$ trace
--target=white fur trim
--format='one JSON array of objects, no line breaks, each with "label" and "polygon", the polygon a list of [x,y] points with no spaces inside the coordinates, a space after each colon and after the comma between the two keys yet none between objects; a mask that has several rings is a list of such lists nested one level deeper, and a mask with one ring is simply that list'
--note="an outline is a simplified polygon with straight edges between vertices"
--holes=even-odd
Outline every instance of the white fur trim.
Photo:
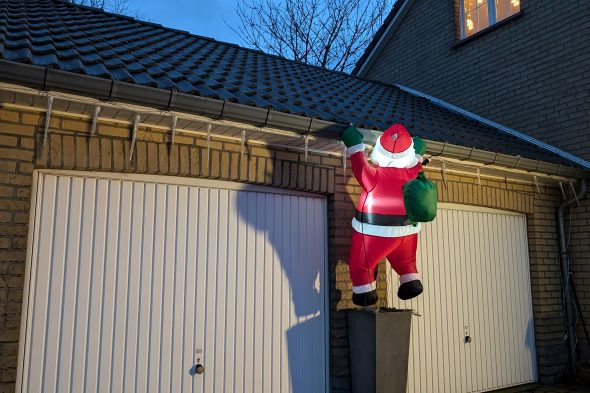
[{"label": "white fur trim", "polygon": [[401,226],[382,226],[364,223],[359,222],[355,217],[352,221],[352,226],[354,230],[362,234],[383,237],[401,237],[411,235],[419,232],[421,228],[421,223],[419,223],[415,226],[411,225]]},{"label": "white fur trim", "polygon": [[346,151],[347,155],[349,155],[349,156],[358,152],[364,151],[365,149],[365,145],[362,143],[347,148]]},{"label": "white fur trim", "polygon": [[408,274],[402,275],[399,277],[400,284],[403,284],[411,281],[418,280],[420,279],[420,275],[417,273],[412,273]]},{"label": "white fur trim", "polygon": [[398,153],[392,153],[388,151],[381,145],[379,136],[374,146],[370,158],[375,164],[381,167],[410,168],[414,167],[418,162],[413,145],[413,141],[409,148],[402,152]]},{"label": "white fur trim", "polygon": [[361,294],[365,293],[370,292],[376,289],[376,283],[375,281],[369,284],[358,286],[353,286],[353,293],[357,294]]}]

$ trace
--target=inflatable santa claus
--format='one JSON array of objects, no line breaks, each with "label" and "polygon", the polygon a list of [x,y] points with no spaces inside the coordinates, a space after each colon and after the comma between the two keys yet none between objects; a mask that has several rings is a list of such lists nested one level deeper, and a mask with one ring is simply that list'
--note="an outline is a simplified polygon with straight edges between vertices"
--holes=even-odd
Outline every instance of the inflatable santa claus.
[{"label": "inflatable santa claus", "polygon": [[436,187],[421,174],[425,144],[420,138],[411,138],[404,125],[396,124],[389,128],[378,138],[370,157],[375,166],[370,164],[365,157],[365,146],[362,142],[363,135],[353,126],[345,130],[342,137],[350,157],[354,176],[363,189],[352,223],[353,231],[349,260],[350,275],[353,283],[353,303],[360,306],[369,306],[377,303],[376,284],[376,270],[379,262],[385,257],[399,276],[400,286],[398,290],[398,298],[405,300],[413,298],[422,293],[423,289],[416,266],[417,235],[421,228],[420,221],[431,221],[436,213]]}]

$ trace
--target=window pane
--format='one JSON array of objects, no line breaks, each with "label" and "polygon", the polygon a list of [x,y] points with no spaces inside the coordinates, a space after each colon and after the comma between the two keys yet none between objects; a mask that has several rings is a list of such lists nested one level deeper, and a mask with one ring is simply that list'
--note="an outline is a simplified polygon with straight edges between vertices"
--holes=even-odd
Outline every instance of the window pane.
[{"label": "window pane", "polygon": [[472,11],[466,12],[465,17],[465,30],[467,37],[489,26],[488,5],[488,0],[466,0],[465,5],[467,9],[468,3],[469,2],[473,3],[474,7]]},{"label": "window pane", "polygon": [[465,11],[466,13],[470,12],[476,8],[476,1],[478,0],[465,0],[464,3],[465,7]]},{"label": "window pane", "polygon": [[480,7],[477,10],[479,22],[479,30],[482,30],[489,26],[488,10],[487,3],[486,6]]},{"label": "window pane", "polygon": [[520,11],[520,0],[496,0],[496,20],[498,21],[506,18]]},{"label": "window pane", "polygon": [[476,11],[467,14],[466,17],[465,29],[467,36],[469,36],[473,34],[478,31],[479,31],[478,26],[478,20]]}]

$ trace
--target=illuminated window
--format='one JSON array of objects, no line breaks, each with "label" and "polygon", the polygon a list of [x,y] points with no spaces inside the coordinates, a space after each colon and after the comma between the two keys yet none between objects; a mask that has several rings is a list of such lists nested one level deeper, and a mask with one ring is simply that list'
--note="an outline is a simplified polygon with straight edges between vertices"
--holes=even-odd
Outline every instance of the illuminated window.
[{"label": "illuminated window", "polygon": [[461,26],[461,38],[466,38],[520,11],[520,0],[460,0]]}]

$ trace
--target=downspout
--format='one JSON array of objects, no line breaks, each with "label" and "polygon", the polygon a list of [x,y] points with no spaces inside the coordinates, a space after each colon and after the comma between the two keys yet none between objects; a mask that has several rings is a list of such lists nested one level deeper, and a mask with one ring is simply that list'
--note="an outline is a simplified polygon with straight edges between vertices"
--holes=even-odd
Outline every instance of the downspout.
[{"label": "downspout", "polygon": [[583,199],[586,193],[587,187],[587,183],[586,179],[582,179],[580,186],[579,193],[575,196],[565,201],[558,207],[557,211],[559,232],[560,252],[560,262],[562,281],[564,288],[564,296],[565,310],[567,329],[567,337],[569,352],[569,359],[572,375],[575,376],[576,372],[577,359],[575,351],[575,327],[574,314],[575,312],[572,293],[572,289],[569,284],[569,280],[573,279],[569,261],[566,240],[564,218],[564,214],[565,208]]}]

